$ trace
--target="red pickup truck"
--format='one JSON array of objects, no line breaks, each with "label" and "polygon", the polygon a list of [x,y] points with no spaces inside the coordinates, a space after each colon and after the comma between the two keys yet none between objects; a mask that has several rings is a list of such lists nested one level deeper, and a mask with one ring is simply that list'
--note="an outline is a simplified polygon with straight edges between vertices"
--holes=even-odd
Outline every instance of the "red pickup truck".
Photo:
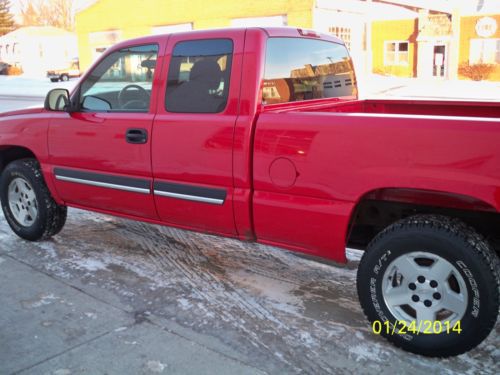
[{"label": "red pickup truck", "polygon": [[361,304],[374,330],[403,349],[429,356],[452,356],[468,351],[483,341],[495,326],[499,309],[500,189],[500,107],[498,103],[429,101],[359,100],[352,62],[341,39],[293,28],[249,28],[189,32],[136,39],[114,46],[87,72],[72,93],[58,88],[48,93],[44,108],[5,113],[0,116],[1,201],[6,220],[17,235],[28,240],[41,240],[57,234],[64,225],[68,206],[278,246],[344,263],[346,245],[366,250],[359,265],[357,287]]}]

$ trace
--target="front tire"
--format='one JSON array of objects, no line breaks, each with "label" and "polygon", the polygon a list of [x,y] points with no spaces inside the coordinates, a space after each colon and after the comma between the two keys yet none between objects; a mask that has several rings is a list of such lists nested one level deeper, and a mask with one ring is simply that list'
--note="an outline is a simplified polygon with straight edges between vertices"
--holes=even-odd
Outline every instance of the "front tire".
[{"label": "front tire", "polygon": [[434,357],[446,357],[461,354],[479,345],[489,334],[496,323],[500,300],[499,293],[500,287],[499,260],[487,241],[474,230],[460,221],[441,216],[421,215],[399,221],[382,231],[369,245],[359,265],[357,279],[357,287],[361,305],[373,328],[378,327],[378,332],[397,346],[414,353]]},{"label": "front tire", "polygon": [[67,208],[56,203],[53,199],[46,185],[38,163],[35,159],[21,159],[10,163],[4,170],[0,178],[0,198],[4,215],[10,227],[19,237],[31,241],[46,239],[60,232],[65,224],[67,213]]}]

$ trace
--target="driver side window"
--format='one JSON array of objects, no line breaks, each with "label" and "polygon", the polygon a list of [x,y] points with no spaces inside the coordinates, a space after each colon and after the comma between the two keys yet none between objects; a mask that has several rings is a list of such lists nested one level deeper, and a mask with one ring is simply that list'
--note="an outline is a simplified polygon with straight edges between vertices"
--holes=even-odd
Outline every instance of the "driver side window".
[{"label": "driver side window", "polygon": [[158,45],[148,45],[126,48],[114,52],[101,61],[81,85],[80,100],[80,106],[83,111],[108,112],[147,112],[149,109],[152,84],[158,53]]}]

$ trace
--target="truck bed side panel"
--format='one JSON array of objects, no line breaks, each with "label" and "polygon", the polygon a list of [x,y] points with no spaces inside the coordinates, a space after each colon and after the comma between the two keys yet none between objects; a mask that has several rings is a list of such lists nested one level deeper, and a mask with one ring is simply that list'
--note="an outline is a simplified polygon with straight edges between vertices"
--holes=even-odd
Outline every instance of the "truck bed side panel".
[{"label": "truck bed side panel", "polygon": [[262,241],[270,241],[290,247],[308,247],[318,255],[343,261],[348,223],[352,209],[365,194],[378,189],[389,188],[421,189],[465,195],[480,200],[498,211],[500,207],[500,123],[498,119],[420,116],[412,116],[301,112],[265,112],[259,116],[255,138],[254,165],[254,220],[257,238]]}]

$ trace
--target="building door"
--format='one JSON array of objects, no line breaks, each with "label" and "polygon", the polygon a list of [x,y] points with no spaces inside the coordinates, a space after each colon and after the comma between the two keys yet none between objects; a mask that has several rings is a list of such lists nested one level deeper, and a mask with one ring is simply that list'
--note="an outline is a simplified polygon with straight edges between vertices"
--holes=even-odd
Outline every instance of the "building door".
[{"label": "building door", "polygon": [[433,76],[436,77],[445,77],[446,75],[446,46],[444,45],[435,45],[433,51]]}]

